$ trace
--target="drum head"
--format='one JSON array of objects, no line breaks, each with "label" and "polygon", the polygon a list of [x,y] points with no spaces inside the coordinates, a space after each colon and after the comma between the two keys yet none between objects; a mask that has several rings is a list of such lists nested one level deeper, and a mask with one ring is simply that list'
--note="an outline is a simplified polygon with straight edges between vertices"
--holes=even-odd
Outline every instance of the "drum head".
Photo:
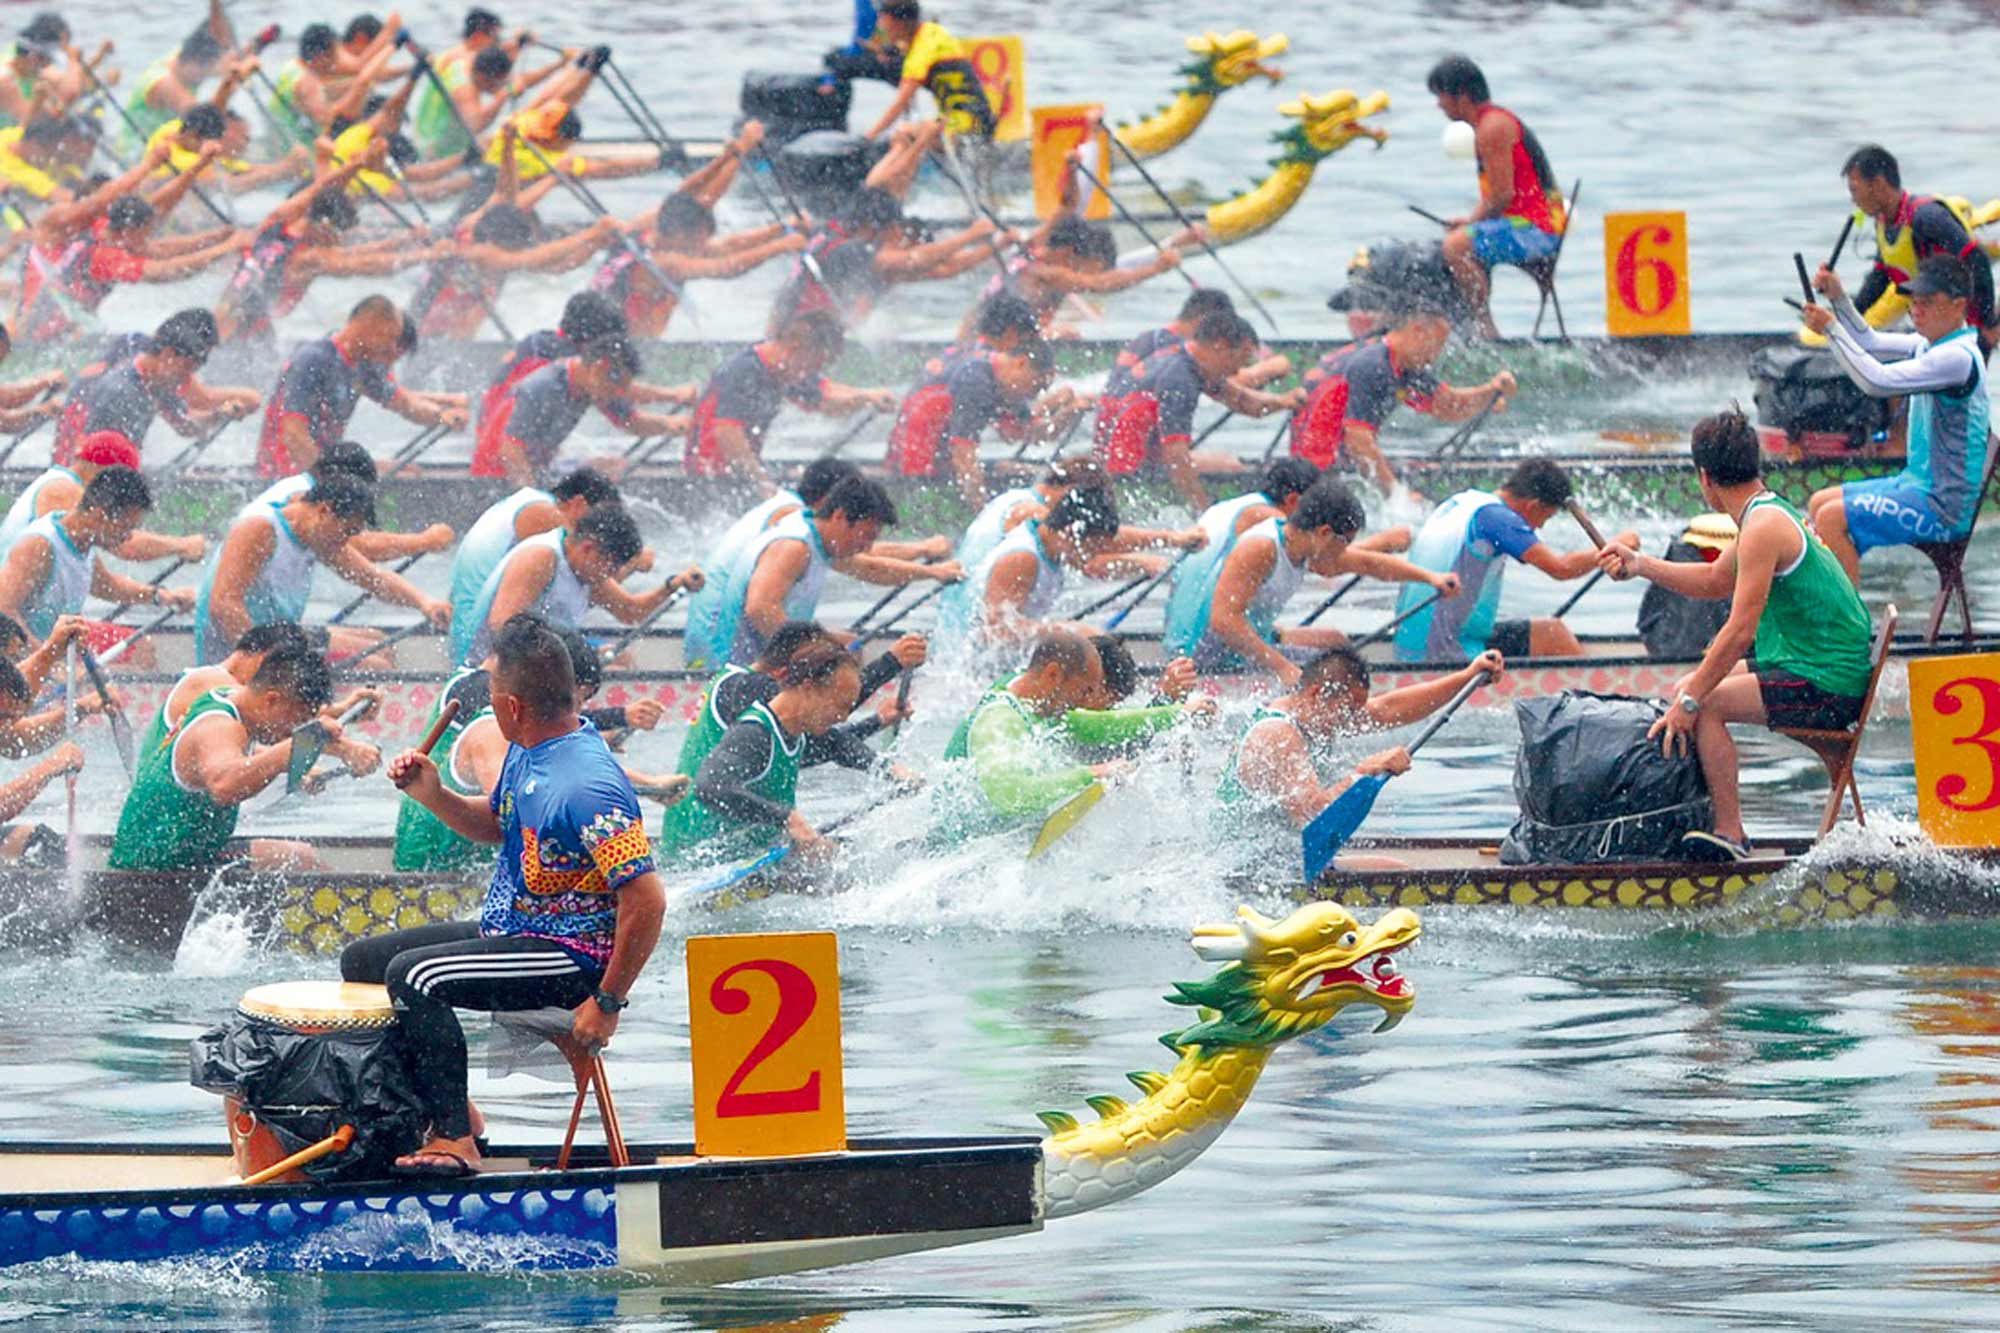
[{"label": "drum head", "polygon": [[266,984],[252,989],[239,1000],[239,1011],[245,1016],[303,1030],[382,1028],[394,1025],[395,1017],[385,986],[331,981],[296,981]]}]

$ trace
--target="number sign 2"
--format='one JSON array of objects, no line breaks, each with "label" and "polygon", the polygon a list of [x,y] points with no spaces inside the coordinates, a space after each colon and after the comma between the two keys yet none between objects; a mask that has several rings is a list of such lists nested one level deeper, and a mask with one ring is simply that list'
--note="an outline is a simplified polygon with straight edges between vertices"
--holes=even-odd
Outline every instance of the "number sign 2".
[{"label": "number sign 2", "polygon": [[1691,332],[1687,218],[1684,212],[1606,213],[1605,231],[1607,329],[1613,337],[1658,336],[1685,336]]},{"label": "number sign 2", "polygon": [[697,1156],[778,1156],[841,1150],[845,1147],[837,937],[830,933],[699,936],[686,942]]},{"label": "number sign 2", "polygon": [[2000,847],[2000,653],[1917,659],[1909,664],[1912,724],[1920,823],[1928,836],[1942,847]]}]

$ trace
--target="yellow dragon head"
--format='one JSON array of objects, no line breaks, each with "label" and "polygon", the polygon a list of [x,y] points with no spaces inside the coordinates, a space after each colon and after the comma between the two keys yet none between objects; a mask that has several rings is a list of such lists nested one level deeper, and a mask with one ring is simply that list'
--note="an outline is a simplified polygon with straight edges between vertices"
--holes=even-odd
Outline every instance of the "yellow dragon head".
[{"label": "yellow dragon head", "polygon": [[1189,78],[1191,92],[1213,95],[1248,82],[1252,77],[1261,76],[1275,83],[1282,79],[1283,72],[1264,63],[1288,50],[1288,38],[1281,33],[1261,38],[1255,32],[1240,29],[1221,36],[1212,31],[1186,39],[1187,49],[1196,57],[1180,71]]},{"label": "yellow dragon head", "polygon": [[1295,99],[1279,105],[1279,113],[1300,121],[1273,136],[1284,148],[1284,160],[1315,163],[1337,152],[1363,136],[1374,140],[1378,147],[1387,141],[1387,131],[1363,124],[1364,119],[1387,110],[1391,102],[1387,93],[1379,90],[1365,97],[1344,89]]},{"label": "yellow dragon head", "polygon": [[1233,924],[1197,926],[1190,942],[1203,960],[1226,964],[1201,982],[1177,983],[1169,1002],[1203,1008],[1203,1021],[1161,1038],[1171,1049],[1277,1045],[1317,1029],[1350,1004],[1364,1001],[1383,1010],[1379,1032],[1398,1024],[1415,1003],[1415,988],[1397,967],[1393,955],[1415,942],[1421,932],[1418,918],[1407,909],[1394,909],[1364,929],[1344,907],[1327,902],[1303,906],[1278,922],[1244,906]]}]

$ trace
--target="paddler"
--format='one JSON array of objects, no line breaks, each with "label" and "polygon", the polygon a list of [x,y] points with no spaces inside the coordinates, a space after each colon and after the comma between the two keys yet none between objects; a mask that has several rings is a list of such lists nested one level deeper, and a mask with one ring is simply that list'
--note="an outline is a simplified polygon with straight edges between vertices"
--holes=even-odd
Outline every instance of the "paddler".
[{"label": "paddler", "polygon": [[478,146],[465,132],[482,136],[509,107],[575,61],[582,51],[572,49],[559,52],[551,62],[535,70],[515,69],[531,36],[526,30],[502,41],[498,16],[476,7],[465,16],[463,42],[431,58],[431,65],[439,81],[424,80],[412,119],[413,138],[426,159],[458,158]]},{"label": "paddler", "polygon": [[604,64],[612,58],[612,48],[602,45],[578,55],[562,72],[537,94],[530,106],[510,117],[506,125],[516,131],[516,137],[503,133],[492,136],[483,158],[489,166],[499,167],[512,149],[513,166],[522,182],[536,181],[553,169],[574,177],[596,181],[651,173],[664,167],[670,150],[663,143],[652,156],[628,153],[593,155],[575,151],[575,144],[583,137],[584,123],[574,109]]},{"label": "paddler", "polygon": [[52,107],[60,112],[76,94],[68,85],[73,81],[55,68],[56,57],[62,54],[70,39],[67,24],[53,14],[42,14],[30,22],[10,44],[8,57],[0,65],[0,122],[12,128],[34,121],[38,109]]},{"label": "paddler", "polygon": [[393,363],[415,347],[415,332],[394,302],[379,294],[362,298],[339,331],[303,345],[286,363],[268,401],[258,448],[258,475],[276,478],[309,469],[321,448],[348,435],[348,422],[363,395],[414,424],[457,430],[466,423],[466,397],[462,394],[422,393],[398,386],[391,373]]},{"label": "paddler", "polygon": [[966,570],[977,569],[1006,536],[1027,519],[1042,516],[1075,487],[1084,486],[1107,489],[1110,481],[1095,459],[1082,455],[1054,458],[1039,482],[1001,492],[980,509],[961,536],[953,555]]},{"label": "paddler", "polygon": [[826,310],[794,314],[778,325],[770,336],[736,353],[720,365],[699,394],[689,429],[684,462],[689,475],[703,477],[734,476],[753,482],[767,495],[777,489],[761,458],[766,435],[785,401],[828,416],[845,417],[866,407],[885,412],[896,410],[897,398],[893,391],[857,389],[828,379],[824,373],[844,348],[845,332],[839,320]]},{"label": "paddler", "polygon": [[[30,700],[53,696],[40,712],[23,714],[0,722],[0,754],[19,758],[46,750],[69,736],[68,708],[57,692],[71,642],[86,648],[102,633],[97,623],[76,615],[58,615],[48,636],[36,643],[19,620],[0,615],[0,659],[14,663],[24,678]],[[106,711],[106,700],[93,689],[85,689],[74,702],[79,720]],[[124,696],[115,689],[111,692],[112,706],[123,706]]]},{"label": "paddler", "polygon": [[197,307],[177,312],[160,323],[151,335],[127,335],[115,342],[108,361],[93,374],[87,367],[72,385],[58,423],[53,457],[60,463],[72,462],[83,441],[101,432],[112,432],[141,447],[156,415],[163,415],[176,433],[191,439],[222,423],[247,417],[263,403],[253,389],[210,386],[197,377],[217,344],[217,325],[210,311]]},{"label": "paddler", "polygon": [[[206,565],[196,606],[194,647],[197,662],[217,662],[251,626],[277,620],[301,621],[310,600],[315,570],[322,562],[345,580],[387,602],[416,609],[439,630],[449,627],[450,604],[427,596],[400,575],[370,562],[352,546],[353,538],[376,524],[373,490],[350,475],[316,477],[310,490],[280,506],[249,506],[239,512]],[[329,654],[337,659],[364,652],[381,636],[379,631],[346,625],[330,626]]]},{"label": "paddler", "polygon": [[985,472],[978,455],[979,443],[988,426],[998,425],[1006,439],[1027,441],[1057,438],[1091,406],[1066,387],[1050,392],[1055,370],[1053,350],[1038,336],[1012,350],[970,350],[927,379],[902,402],[888,442],[887,467],[893,475],[955,480],[961,496],[976,509],[988,500]]},{"label": "paddler", "polygon": [[233,36],[220,0],[209,0],[207,21],[187,36],[172,55],[150,64],[136,79],[124,108],[142,140],[175,116],[182,115],[200,101],[198,87],[223,67]]},{"label": "paddler", "polygon": [[1982,355],[1989,355],[2000,336],[2000,309],[1997,305],[1991,261],[1952,202],[1936,197],[1913,195],[1902,188],[1899,163],[1893,154],[1879,145],[1867,144],[1853,152],[1840,169],[1855,207],[1875,223],[1876,259],[1853,304],[1875,326],[1889,322],[1876,316],[1876,305],[1895,288],[1898,293],[1917,276],[1921,261],[1935,255],[1956,258],[1966,266],[1970,287],[1968,321],[1978,334]]},{"label": "paddler", "polygon": [[[292,499],[309,491],[318,479],[335,475],[349,475],[371,488],[379,483],[379,472],[374,459],[367,449],[355,441],[343,440],[328,446],[307,472],[280,479],[255,496],[248,504],[281,507]],[[450,526],[439,521],[413,533],[374,529],[362,531],[351,542],[353,549],[367,560],[378,562],[440,552],[451,548],[456,537]]]},{"label": "paddler", "polygon": [[1172,726],[1191,710],[1180,703],[1140,708],[1097,709],[1106,694],[1104,669],[1096,651],[1086,636],[1067,628],[1049,628],[1036,637],[1024,671],[991,687],[955,730],[943,754],[946,761],[963,761],[935,784],[933,840],[955,842],[969,836],[1038,821],[1058,805],[1096,782],[1130,772],[1128,760],[1080,763],[1069,747],[1122,748]]},{"label": "paddler", "polygon": [[78,614],[89,595],[122,605],[138,604],[161,605],[184,611],[194,607],[193,589],[161,587],[135,580],[105,568],[95,555],[98,549],[114,550],[127,543],[151,506],[151,493],[143,477],[130,467],[106,467],[87,485],[73,510],[50,513],[30,523],[0,555],[0,612],[24,623],[36,637],[47,637],[58,616]]},{"label": "paddler", "polygon": [[1750,724],[1775,728],[1840,730],[1856,724],[1871,675],[1872,627],[1869,613],[1832,550],[1810,531],[1801,512],[1766,488],[1762,476],[1763,454],[1756,432],[1740,412],[1732,410],[1704,419],[1692,432],[1692,456],[1706,506],[1734,518],[1739,538],[1712,563],[1674,563],[1643,554],[1629,534],[1600,551],[1598,563],[1616,578],[1641,577],[1686,596],[1707,599],[1731,597],[1731,614],[1695,668],[1675,684],[1666,714],[1649,730],[1667,754],[1684,753],[1692,740],[1714,808],[1714,828],[1685,833],[1682,846],[1698,858],[1735,861],[1749,856],[1741,805],[1738,753],[1728,724]]},{"label": "paddler", "polygon": [[[1362,776],[1405,773],[1410,767],[1410,753],[1401,745],[1370,755],[1333,783],[1323,781],[1314,753],[1345,737],[1403,726],[1423,719],[1448,703],[1462,687],[1485,671],[1498,677],[1506,667],[1502,655],[1489,649],[1458,670],[1411,685],[1370,695],[1370,666],[1354,649],[1339,645],[1316,656],[1291,682],[1291,693],[1257,707],[1226,762],[1218,792],[1217,831],[1238,847],[1256,827],[1280,821],[1294,830],[1303,829]],[[1348,869],[1403,868],[1399,862],[1344,857],[1338,864]]]},{"label": "paddler", "polygon": [[[90,483],[107,468],[121,466],[137,472],[141,466],[139,450],[127,438],[115,432],[105,431],[86,436],[71,466],[53,465],[21,491],[0,523],[0,550],[6,549],[31,523],[52,513],[75,510]],[[134,561],[177,559],[193,563],[206,555],[207,539],[199,534],[176,537],[141,530],[112,552],[122,559]]]},{"label": "paddler", "polygon": [[1127,290],[1180,266],[1180,252],[1169,245],[1128,266],[1121,265],[1115,237],[1108,226],[1061,211],[1028,238],[1020,253],[1007,262],[1005,280],[996,275],[982,292],[986,298],[1008,289],[1033,306],[1046,336],[1066,338],[1077,336],[1074,330],[1055,322],[1064,300],[1070,296],[1105,295]]},{"label": "paddler", "polygon": [[1971,533],[1983,498],[1992,422],[1985,358],[1974,327],[1967,322],[1975,303],[1971,272],[1961,259],[1939,254],[1922,259],[1912,280],[1898,289],[1908,297],[1915,334],[1880,332],[1869,326],[1831,268],[1821,267],[1814,284],[1832,304],[1806,306],[1803,316],[1809,328],[1825,335],[1848,378],[1871,397],[1908,397],[1905,467],[1898,475],[1859,480],[1815,492],[1808,507],[1814,529],[1858,587],[1862,554],[1877,547],[1955,541]]},{"label": "paddler", "polygon": [[565,303],[556,327],[535,330],[522,337],[502,360],[479,398],[474,430],[484,431],[487,419],[519,381],[552,362],[574,354],[577,349],[606,334],[629,334],[628,325],[613,303],[595,291],[573,293]]},{"label": "paddler", "polygon": [[636,522],[621,504],[600,504],[585,511],[572,527],[554,528],[515,544],[493,568],[482,585],[472,611],[475,629],[460,660],[468,664],[484,660],[505,623],[518,614],[531,611],[557,630],[575,627],[592,604],[602,606],[624,624],[635,624],[662,605],[675,591],[701,587],[703,572],[693,566],[668,578],[647,594],[628,593],[618,580],[644,549]]},{"label": "paddler", "polygon": [[1277,620],[1309,573],[1325,578],[1348,574],[1433,588],[1448,597],[1460,590],[1457,572],[1427,570],[1388,552],[1356,544],[1365,516],[1360,500],[1340,482],[1322,478],[1295,501],[1289,513],[1277,512],[1239,534],[1212,569],[1210,592],[1204,602],[1185,597],[1177,608],[1171,599],[1162,647],[1170,654],[1190,656],[1199,670],[1211,673],[1261,667],[1289,688],[1301,678],[1297,660],[1344,643],[1346,636],[1332,627],[1278,627]]},{"label": "paddler", "polygon": [[468,1094],[465,1038],[454,1007],[501,1011],[561,1006],[575,1010],[569,1041],[580,1054],[608,1044],[660,933],[665,901],[636,793],[595,729],[577,715],[574,672],[562,640],[544,626],[510,626],[497,643],[491,693],[498,726],[510,744],[492,797],[469,797],[445,788],[434,759],[411,750],[392,762],[388,776],[456,833],[501,848],[480,920],[419,927],[357,942],[341,955],[343,980],[388,985],[419,1094],[430,1114],[430,1139],[419,1151],[397,1161],[399,1172],[451,1176],[473,1173],[481,1162]]},{"label": "paddler", "polygon": [[[215,689],[248,684],[268,657],[279,652],[322,653],[310,632],[293,622],[279,621],[252,627],[237,642],[229,655],[217,664],[191,666],[171,685],[138,741],[140,754],[149,753],[161,744],[197,699]],[[349,748],[363,743],[344,737],[339,745]],[[329,704],[329,708],[336,716],[341,709]]]},{"label": "paddler", "polygon": [[[1198,288],[1190,292],[1172,321],[1134,336],[1119,351],[1102,393],[1107,396],[1121,397],[1136,387],[1134,378],[1139,366],[1159,352],[1186,345],[1207,315],[1215,313],[1237,314],[1232,296],[1221,288]],[[1284,354],[1266,350],[1261,357],[1233,376],[1237,383],[1252,389],[1291,373],[1291,360]]]},{"label": "paddler", "polygon": [[[1526,459],[1517,465],[1496,493],[1469,490],[1452,496],[1431,513],[1407,552],[1410,563],[1430,572],[1457,574],[1460,590],[1423,610],[1414,611],[1430,595],[1414,585],[1405,588],[1397,604],[1398,614],[1415,611],[1394,633],[1395,656],[1402,662],[1468,661],[1490,648],[1509,658],[1582,656],[1583,646],[1566,624],[1552,617],[1497,620],[1504,575],[1509,560],[1522,562],[1559,581],[1574,581],[1596,568],[1596,556],[1590,549],[1559,554],[1542,542],[1536,531],[1567,506],[1575,491],[1563,466],[1547,459]],[[1627,530],[1615,540],[1637,546],[1637,534]]]},{"label": "paddler", "polygon": [[305,147],[293,147],[276,161],[254,165],[243,158],[250,140],[249,125],[239,114],[227,108],[225,94],[234,93],[238,70],[255,69],[255,60],[237,63],[217,94],[217,101],[194,104],[181,116],[163,123],[149,138],[149,145],[162,142],[170,148],[167,159],[154,174],[162,178],[195,168],[203,148],[210,143],[219,144],[214,177],[228,194],[242,194],[282,183],[297,183],[311,160]]},{"label": "paddler", "polygon": [[[306,842],[258,839],[232,845],[241,806],[288,773],[297,728],[312,720],[331,697],[331,675],[324,658],[311,651],[271,652],[248,684],[211,690],[190,703],[178,724],[161,743],[141,756],[138,771],[122,809],[108,862],[116,870],[185,871],[214,869],[229,861],[245,861],[261,870],[321,869],[318,853]],[[343,739],[339,723],[319,720],[330,742]]]},{"label": "paddler", "polygon": [[451,568],[452,642],[454,660],[463,661],[476,631],[483,622],[476,610],[487,579],[511,550],[522,542],[555,529],[574,529],[586,514],[599,506],[620,503],[617,487],[601,473],[591,468],[578,468],[548,490],[524,486],[488,507],[466,531],[454,554]]},{"label": "paddler", "polygon": [[1451,324],[1441,311],[1418,307],[1402,315],[1385,337],[1354,342],[1329,353],[1302,377],[1307,399],[1293,418],[1290,452],[1324,470],[1341,463],[1366,474],[1385,495],[1399,482],[1380,445],[1380,431],[1399,403],[1443,421],[1464,421],[1491,407],[1496,412],[1504,412],[1518,385],[1512,372],[1501,370],[1479,386],[1459,387],[1444,382],[1430,370],[1450,340]]},{"label": "paddler", "polygon": [[1428,75],[1427,86],[1447,119],[1474,127],[1481,199],[1473,214],[1453,221],[1443,240],[1445,261],[1483,336],[1499,337],[1489,307],[1490,271],[1501,263],[1525,267],[1549,261],[1559,250],[1567,208],[1548,157],[1534,134],[1515,114],[1493,103],[1484,73],[1465,55],[1452,55],[1439,62]]},{"label": "paddler", "polygon": [[852,476],[834,486],[817,506],[791,513],[753,536],[729,565],[709,572],[723,586],[713,617],[702,623],[690,620],[684,649],[689,666],[715,668],[725,663],[749,664],[759,657],[769,636],[787,621],[813,619],[827,574],[832,569],[869,583],[891,586],[927,580],[951,583],[965,576],[955,560],[926,565],[873,552],[883,528],[896,523],[896,509],[879,482]]},{"label": "paddler", "polygon": [[1192,453],[1194,413],[1202,397],[1207,396],[1242,416],[1259,417],[1297,408],[1306,400],[1303,389],[1280,395],[1247,388],[1233,379],[1253,361],[1260,345],[1254,328],[1238,314],[1215,312],[1205,316],[1186,343],[1160,350],[1132,371],[1132,389],[1121,397],[1102,401],[1096,424],[1094,451],[1113,477],[1163,472],[1183,499],[1198,513],[1210,504],[1200,473],[1240,471],[1242,463],[1231,454]]},{"label": "paddler", "polygon": [[896,96],[864,137],[876,140],[908,112],[919,90],[928,90],[946,129],[953,138],[990,143],[997,123],[982,82],[958,39],[936,21],[924,19],[918,0],[886,0],[877,7],[877,29],[883,39],[905,50]]},{"label": "paddler", "polygon": [[607,334],[526,376],[504,391],[484,421],[471,463],[472,476],[504,476],[517,487],[532,485],[550,465],[583,418],[593,407],[617,428],[641,438],[677,434],[687,429],[689,418],[639,410],[637,402],[688,402],[692,390],[636,383],[641,364],[637,347],[623,334]]},{"label": "paddler", "polygon": [[[12,824],[52,781],[81,771],[85,768],[85,753],[75,741],[66,739],[24,772],[0,783],[0,863],[44,867],[58,871],[67,861],[65,841],[61,835],[41,824]],[[29,718],[35,692],[12,661],[0,657],[0,734],[7,734]]]},{"label": "paddler", "polygon": [[[63,403],[48,395],[68,382],[68,375],[60,369],[52,369],[15,381],[0,383],[0,431],[18,432],[32,429],[45,421],[60,417]],[[0,363],[12,355],[12,341],[6,330],[4,322],[0,322]]]}]

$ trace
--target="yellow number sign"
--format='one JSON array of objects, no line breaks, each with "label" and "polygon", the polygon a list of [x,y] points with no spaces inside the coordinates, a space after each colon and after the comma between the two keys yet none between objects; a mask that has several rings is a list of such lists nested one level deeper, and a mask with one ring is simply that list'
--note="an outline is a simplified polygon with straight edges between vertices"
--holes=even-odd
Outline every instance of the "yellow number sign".
[{"label": "yellow number sign", "polygon": [[996,119],[995,140],[1004,142],[1021,140],[1028,135],[1029,123],[1025,84],[1025,62],[1023,40],[1017,35],[965,39],[964,44],[968,58],[986,93]]},{"label": "yellow number sign", "polygon": [[778,1156],[841,1150],[845,1145],[837,938],[831,932],[693,937],[686,942],[686,967],[689,990],[696,1154],[703,1156]]},{"label": "yellow number sign", "polygon": [[2000,847],[2000,653],[1914,659],[1909,664],[1910,698],[1920,823],[1927,835],[1942,847]]},{"label": "yellow number sign", "polygon": [[1607,329],[1613,337],[1685,336],[1691,332],[1687,218],[1684,212],[1606,213],[1605,217]]},{"label": "yellow number sign", "polygon": [[[1045,219],[1053,215],[1060,206],[1068,152],[1086,140],[1093,115],[1101,115],[1102,106],[1094,104],[1035,107],[1032,112],[1031,167],[1036,214]],[[1108,133],[1099,123],[1093,149],[1086,152],[1086,163],[1101,179],[1109,180],[1110,145]],[[1110,199],[1091,186],[1083,215],[1101,221],[1111,215]]]}]

